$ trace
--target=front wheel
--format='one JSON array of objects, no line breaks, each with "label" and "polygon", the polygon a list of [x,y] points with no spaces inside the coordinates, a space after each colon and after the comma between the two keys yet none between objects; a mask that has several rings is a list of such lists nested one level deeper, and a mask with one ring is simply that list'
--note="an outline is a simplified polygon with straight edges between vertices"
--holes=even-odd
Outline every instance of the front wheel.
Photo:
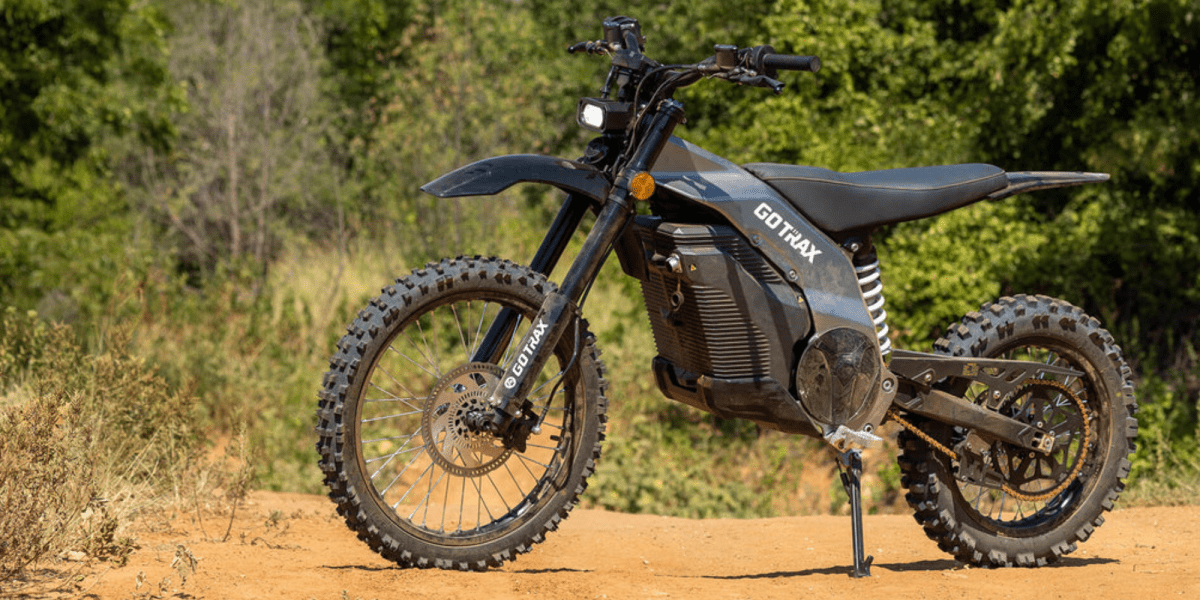
[{"label": "front wheel", "polygon": [[[963,476],[968,470],[950,448],[961,447],[969,431],[928,420],[917,419],[900,435],[902,480],[907,500],[928,536],[963,563],[986,567],[1037,566],[1055,562],[1087,538],[1103,521],[1102,512],[1112,509],[1128,476],[1137,428],[1131,372],[1110,334],[1094,319],[1068,303],[1043,296],[1006,297],[967,315],[935,343],[935,352],[955,356],[997,358],[1033,361],[1070,368],[1084,375],[1057,380],[1034,380],[1020,388],[994,409],[1053,433],[1055,440],[1054,450],[1046,456],[996,441],[981,450],[990,478]],[[982,385],[942,382],[948,390],[984,405],[987,401]]]},{"label": "front wheel", "polygon": [[567,329],[528,398],[541,421],[522,452],[507,447],[493,436],[470,428],[469,412],[488,412],[487,393],[504,371],[494,363],[474,361],[478,349],[498,315],[516,313],[518,319],[500,363],[505,364],[554,285],[530,269],[497,259],[459,258],[430,265],[396,281],[362,311],[339,343],[320,394],[317,450],[330,494],[349,527],[376,552],[400,565],[481,571],[527,551],[566,516],[585,487],[600,452],[606,409],[602,368],[585,322],[576,319]]}]

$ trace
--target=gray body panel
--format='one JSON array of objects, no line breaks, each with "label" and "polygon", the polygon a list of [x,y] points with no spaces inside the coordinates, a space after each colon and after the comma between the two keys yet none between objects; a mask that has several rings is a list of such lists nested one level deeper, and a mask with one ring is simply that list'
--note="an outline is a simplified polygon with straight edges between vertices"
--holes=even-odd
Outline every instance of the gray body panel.
[{"label": "gray body panel", "polygon": [[673,137],[651,171],[659,185],[673,194],[707,206],[720,213],[752,243],[787,278],[795,291],[803,294],[809,305],[816,334],[840,327],[855,329],[875,339],[875,329],[865,303],[848,253],[806,219],[774,189],[741,167],[701,148],[678,138]]}]

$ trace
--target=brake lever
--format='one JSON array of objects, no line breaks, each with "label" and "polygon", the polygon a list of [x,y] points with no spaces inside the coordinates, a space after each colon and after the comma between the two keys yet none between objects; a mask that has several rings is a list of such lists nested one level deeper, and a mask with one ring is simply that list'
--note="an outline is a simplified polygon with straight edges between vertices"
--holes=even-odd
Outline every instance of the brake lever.
[{"label": "brake lever", "polygon": [[786,86],[785,83],[770,77],[763,75],[738,74],[730,77],[729,80],[741,85],[771,89],[776,95],[781,94]]},{"label": "brake lever", "polygon": [[596,41],[586,41],[575,43],[567,48],[567,52],[571,54],[575,54],[579,52],[585,52],[594,55],[603,55],[615,51],[615,50],[609,42],[602,40]]}]

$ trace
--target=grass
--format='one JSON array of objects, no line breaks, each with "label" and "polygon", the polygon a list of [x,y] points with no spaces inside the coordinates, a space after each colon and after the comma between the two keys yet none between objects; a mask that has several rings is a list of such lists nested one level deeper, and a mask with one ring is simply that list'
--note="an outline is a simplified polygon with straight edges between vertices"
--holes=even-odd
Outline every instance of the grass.
[{"label": "grass", "polygon": [[197,399],[187,389],[173,386],[135,352],[132,323],[125,322],[99,332],[95,348],[88,348],[71,326],[43,324],[36,315],[8,309],[0,327],[0,441],[0,487],[0,591],[13,592],[47,583],[25,577],[30,566],[67,558],[123,564],[137,544],[128,527],[145,515],[223,490],[227,494],[237,486],[239,469],[206,458],[204,420],[197,410]]}]

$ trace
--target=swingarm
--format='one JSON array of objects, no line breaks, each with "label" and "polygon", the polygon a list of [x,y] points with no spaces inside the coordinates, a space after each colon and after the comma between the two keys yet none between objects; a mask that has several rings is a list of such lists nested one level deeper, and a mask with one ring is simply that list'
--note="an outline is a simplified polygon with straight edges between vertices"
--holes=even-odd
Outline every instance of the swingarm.
[{"label": "swingarm", "polygon": [[[957,357],[909,351],[895,350],[889,368],[905,382],[893,403],[909,412],[951,425],[963,427],[996,440],[1048,455],[1054,448],[1055,438],[1033,414],[1021,419],[1006,416],[1001,409],[1010,405],[1032,386],[1063,388],[1065,383],[1084,374],[1073,369],[1027,361]],[[987,387],[976,396],[975,402],[950,392],[934,388],[934,384],[948,380],[958,384],[960,394],[973,382]]]}]

